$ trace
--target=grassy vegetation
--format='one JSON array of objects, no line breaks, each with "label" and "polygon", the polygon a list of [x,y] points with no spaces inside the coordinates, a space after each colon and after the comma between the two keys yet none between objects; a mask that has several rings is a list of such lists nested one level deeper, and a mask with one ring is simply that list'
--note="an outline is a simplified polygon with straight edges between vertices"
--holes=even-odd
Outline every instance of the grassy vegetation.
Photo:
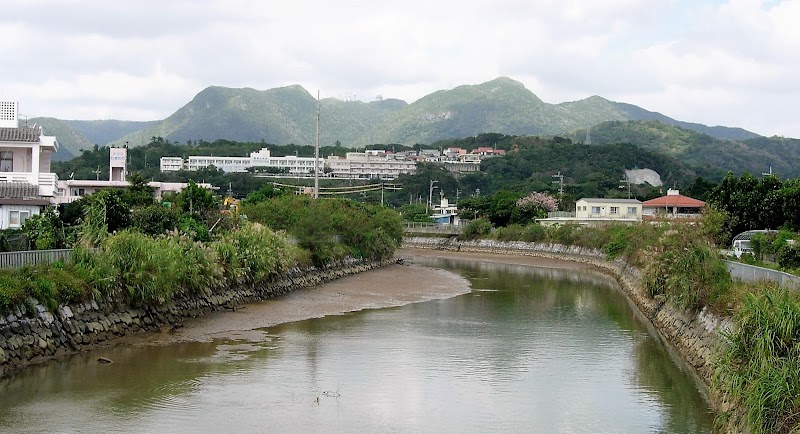
[{"label": "grassy vegetation", "polygon": [[[251,218],[246,220],[219,211],[212,194],[191,184],[175,202],[177,206],[172,210],[153,204],[150,195],[131,211],[131,203],[123,195],[107,191],[100,192],[85,201],[82,214],[75,229],[77,240],[70,262],[0,271],[0,315],[20,305],[31,311],[33,299],[53,310],[60,304],[81,300],[107,298],[137,306],[163,303],[183,295],[208,294],[225,287],[260,285],[296,266],[325,266],[348,257],[373,260],[390,258],[404,234],[399,215],[391,210],[341,199],[319,200],[291,195],[256,194],[245,207]],[[50,240],[54,225],[36,225],[37,239]]]},{"label": "grassy vegetation", "polygon": [[310,252],[310,258],[314,265],[321,266],[349,257],[379,260],[389,258],[400,243],[403,235],[403,226],[399,215],[393,211],[377,206],[366,205],[345,199],[336,199],[314,200],[306,196],[283,195],[254,203],[248,201],[242,210],[252,221],[260,222],[274,229],[284,231],[296,240],[298,246]]},{"label": "grassy vegetation", "polygon": [[797,432],[800,427],[800,295],[794,290],[765,285],[745,295],[743,305],[735,314],[736,327],[724,334],[726,344],[715,366],[714,387],[725,392],[729,398],[746,410],[746,419],[753,434]]}]

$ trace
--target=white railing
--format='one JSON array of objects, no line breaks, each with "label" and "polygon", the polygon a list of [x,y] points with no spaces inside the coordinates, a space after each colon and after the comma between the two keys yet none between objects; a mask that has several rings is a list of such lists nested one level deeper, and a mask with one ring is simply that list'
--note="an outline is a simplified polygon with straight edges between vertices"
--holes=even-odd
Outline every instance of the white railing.
[{"label": "white railing", "polygon": [[6,252],[0,253],[0,268],[14,268],[31,265],[50,263],[60,260],[69,260],[72,249],[59,249],[55,250],[42,250],[28,251]]},{"label": "white railing", "polygon": [[45,172],[37,174],[29,172],[0,172],[0,182],[17,183],[27,183],[38,187],[39,191],[38,192],[39,196],[54,196],[57,190],[57,182],[58,178],[56,174],[54,173]]}]

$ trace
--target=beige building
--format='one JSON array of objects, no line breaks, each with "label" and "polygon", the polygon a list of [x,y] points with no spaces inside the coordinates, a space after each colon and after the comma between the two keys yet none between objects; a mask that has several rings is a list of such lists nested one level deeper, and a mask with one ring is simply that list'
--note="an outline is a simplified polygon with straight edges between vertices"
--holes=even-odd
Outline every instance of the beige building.
[{"label": "beige building", "polygon": [[642,203],[635,199],[586,198],[576,201],[575,212],[549,212],[547,218],[536,220],[540,223],[547,226],[563,224],[598,225],[606,223],[634,223],[642,221]]}]

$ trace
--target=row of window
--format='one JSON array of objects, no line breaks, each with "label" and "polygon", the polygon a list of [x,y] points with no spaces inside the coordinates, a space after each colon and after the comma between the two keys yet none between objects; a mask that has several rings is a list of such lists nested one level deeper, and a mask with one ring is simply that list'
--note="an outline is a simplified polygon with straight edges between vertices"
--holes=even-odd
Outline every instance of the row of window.
[{"label": "row of window", "polygon": [[[620,207],[616,206],[610,206],[609,209],[609,215],[620,215]],[[595,215],[599,215],[602,211],[602,207],[598,206],[591,206],[591,214]],[[627,215],[637,215],[637,207],[627,207]],[[579,206],[577,211],[587,211],[587,206]]]}]

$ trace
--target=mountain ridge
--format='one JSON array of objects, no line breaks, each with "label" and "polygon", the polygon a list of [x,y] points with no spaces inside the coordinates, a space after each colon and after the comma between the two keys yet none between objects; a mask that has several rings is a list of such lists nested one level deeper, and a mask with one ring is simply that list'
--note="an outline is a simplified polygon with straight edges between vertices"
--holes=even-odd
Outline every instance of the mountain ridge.
[{"label": "mountain ridge", "polygon": [[[587,129],[606,121],[654,120],[707,134],[717,138],[743,140],[761,136],[740,128],[709,126],[679,120],[626,103],[612,101],[596,95],[581,100],[551,104],[543,101],[520,82],[507,77],[499,77],[488,82],[435,91],[411,103],[396,99],[367,102],[326,98],[321,100],[321,121],[320,142],[325,145],[340,143],[346,147],[361,147],[378,143],[417,144],[451,138],[466,137],[489,132],[517,135],[565,135],[580,129]],[[95,131],[88,131],[92,121],[65,121],[70,128],[84,135],[85,140],[61,140],[67,154],[75,155],[87,143],[139,146],[147,143],[155,136],[182,143],[199,140],[212,141],[217,139],[282,144],[309,144],[315,142],[316,98],[299,84],[264,90],[209,86],[165,119],[136,124],[134,128],[123,121],[106,121],[102,143]],[[117,122],[119,127],[116,132],[108,131]]]}]

